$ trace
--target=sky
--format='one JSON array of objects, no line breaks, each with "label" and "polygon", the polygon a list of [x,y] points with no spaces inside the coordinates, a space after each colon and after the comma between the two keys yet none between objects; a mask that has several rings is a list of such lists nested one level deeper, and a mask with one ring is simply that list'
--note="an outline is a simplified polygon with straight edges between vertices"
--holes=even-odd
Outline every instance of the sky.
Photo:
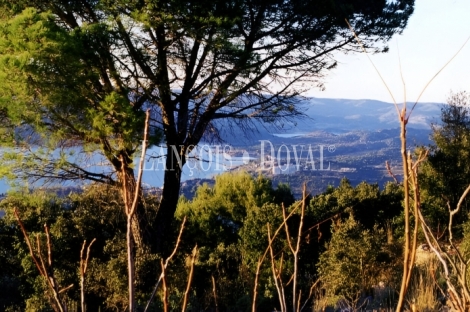
[{"label": "sky", "polygon": [[[394,36],[389,43],[390,52],[381,54],[369,55],[391,90],[397,102],[404,102],[403,82],[400,77],[400,58],[402,71],[406,87],[406,101],[416,101],[419,95],[427,83],[452,57],[461,47],[470,36],[470,0],[416,0],[415,10],[402,34]],[[337,55],[338,66],[328,74],[325,81],[326,90],[312,89],[305,95],[322,98],[371,99],[392,102],[392,98],[365,54],[361,53],[347,55]],[[445,69],[433,80],[419,100],[421,102],[430,102],[445,103],[447,98],[451,91],[457,92],[465,90],[470,91],[470,40],[461,51]]]}]

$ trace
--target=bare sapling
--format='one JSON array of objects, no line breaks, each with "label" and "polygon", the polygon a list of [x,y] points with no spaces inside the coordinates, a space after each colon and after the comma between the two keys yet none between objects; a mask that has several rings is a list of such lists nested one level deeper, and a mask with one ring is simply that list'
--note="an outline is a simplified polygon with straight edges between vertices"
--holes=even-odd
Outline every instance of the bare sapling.
[{"label": "bare sapling", "polygon": [[[301,306],[302,296],[301,290],[297,291],[298,285],[298,276],[299,278],[298,265],[301,239],[304,232],[303,230],[305,211],[307,203],[307,197],[306,186],[304,183],[303,188],[303,199],[301,203],[301,213],[299,226],[297,235],[297,239],[294,246],[293,240],[290,235],[290,231],[287,222],[291,215],[287,215],[284,205],[282,205],[283,219],[282,227],[283,225],[287,238],[288,246],[294,258],[294,270],[287,284],[292,283],[292,293],[294,294],[292,300],[292,311],[302,311],[313,296],[315,287],[319,284],[320,280],[319,278],[311,285],[307,296],[303,300],[304,302]],[[280,260],[276,261],[272,244],[274,238],[271,234],[271,229],[270,224],[267,224],[268,242],[268,248],[270,256],[272,274],[280,305],[281,312],[285,312],[288,311],[286,300],[286,296],[285,285],[282,279],[282,274],[284,261],[284,252],[281,252]],[[337,217],[337,215],[327,218],[307,229],[308,231],[316,227],[318,228],[321,224]]]},{"label": "bare sapling", "polygon": [[[271,238],[268,238],[268,246],[263,254],[259,257],[255,274],[254,287],[253,291],[252,306],[252,312],[256,312],[256,308],[258,292],[258,286],[260,271],[262,265],[268,253],[272,249],[272,244],[277,236],[284,227],[288,219],[293,216],[299,207],[302,206],[302,203],[297,203],[293,208],[289,215],[283,218],[283,222],[279,226],[274,233]],[[303,201],[306,199],[304,197]]]},{"label": "bare sapling", "polygon": [[46,223],[44,226],[46,237],[47,255],[47,259],[44,259],[41,248],[41,243],[39,234],[36,235],[36,252],[31,243],[30,238],[19,216],[17,209],[14,209],[14,214],[19,224],[21,230],[25,238],[26,243],[29,249],[31,257],[40,274],[43,278],[47,287],[51,302],[52,308],[57,312],[67,312],[68,310],[62,294],[66,291],[73,287],[73,284],[63,288],[59,286],[54,274],[54,270],[52,258],[52,249],[50,237],[49,228]]},{"label": "bare sapling", "polygon": [[[414,166],[411,155],[407,149],[407,140],[406,127],[413,112],[424,92],[431,83],[442,71],[460,52],[470,39],[470,36],[460,48],[436,73],[425,85],[409,112],[407,111],[406,90],[406,85],[403,76],[400,63],[400,70],[404,93],[404,99],[401,110],[400,110],[390,89],[377,68],[369,56],[364,46],[347,19],[345,20],[358,43],[374,68],[391,97],[394,103],[400,125],[401,154],[402,158],[403,174],[404,202],[404,241],[403,264],[403,273],[401,286],[396,311],[401,312],[404,307],[405,298],[409,285],[412,271],[416,256],[417,238],[419,223],[423,219],[418,217],[420,213],[419,185],[417,179],[417,174],[415,177],[414,171],[425,158],[420,155]],[[410,199],[411,195],[410,188],[410,183],[413,185],[414,191],[414,226],[413,234],[410,233]],[[390,171],[389,165],[386,165],[388,170]]]},{"label": "bare sapling", "polygon": [[[276,262],[272,246],[271,244],[267,247],[269,248],[271,263],[271,269],[273,274],[273,278],[278,295],[278,297],[280,304],[280,308],[281,312],[286,312],[287,310],[286,304],[284,287],[282,279],[282,273],[283,257],[284,253],[281,254],[281,258],[279,262],[279,266],[276,265]],[[268,240],[270,241],[272,240],[271,235],[270,225],[268,223],[267,227],[268,235]]]},{"label": "bare sapling", "polygon": [[[421,212],[421,206],[418,173],[419,166],[427,157],[428,151],[420,153],[416,161],[414,163],[409,155],[408,160],[411,184],[413,188],[413,192],[415,211],[414,217],[420,219],[421,228],[424,234],[427,243],[430,249],[436,256],[443,268],[449,297],[450,304],[454,310],[459,311],[466,312],[470,310],[470,294],[467,283],[467,272],[470,259],[466,259],[455,244],[453,240],[452,226],[454,216],[461,210],[461,206],[464,200],[470,191],[470,186],[464,191],[455,209],[452,209],[449,202],[446,203],[449,210],[449,223],[447,228],[448,234],[449,249],[443,248],[441,244],[431,228],[427,224],[425,219]],[[455,252],[455,255],[450,254]]]},{"label": "bare sapling", "polygon": [[161,265],[162,271],[161,276],[163,292],[163,307],[164,312],[168,312],[168,291],[166,282],[165,269],[164,264],[162,259],[161,261]]},{"label": "bare sapling", "polygon": [[[271,232],[271,227],[269,223],[267,224],[268,246],[265,252],[259,259],[256,272],[254,293],[252,311],[256,311],[256,299],[259,274],[261,266],[268,252],[270,256],[271,271],[278,296],[281,312],[288,312],[288,306],[286,302],[286,293],[285,286],[292,283],[292,311],[300,311],[304,309],[312,296],[314,288],[318,285],[319,281],[314,282],[310,288],[308,296],[303,300],[305,301],[301,306],[302,294],[298,287],[299,268],[298,270],[300,246],[303,233],[304,218],[307,201],[307,195],[306,186],[304,183],[302,201],[296,204],[288,216],[284,205],[282,205],[283,221],[273,235]],[[282,278],[284,259],[284,252],[281,252],[280,260],[276,261],[272,244],[283,227],[286,234],[289,249],[293,256],[294,270],[286,285]],[[300,220],[296,240],[292,239],[287,221],[299,207],[301,207]],[[320,223],[314,226],[318,226]]]},{"label": "bare sapling", "polygon": [[[431,250],[436,256],[443,268],[444,273],[444,277],[446,281],[448,295],[451,306],[455,311],[466,312],[470,310],[470,293],[467,282],[467,272],[470,261],[470,257],[466,258],[461,252],[459,247],[454,243],[452,229],[454,215],[460,212],[462,203],[470,192],[470,184],[463,193],[456,207],[452,209],[449,202],[447,203],[449,211],[448,236],[449,248],[447,249],[442,247],[432,230],[427,224],[420,210],[419,213],[419,218],[421,219],[422,229],[428,244]],[[452,256],[451,252],[456,254]]]},{"label": "bare sapling", "polygon": [[188,299],[192,281],[193,277],[195,261],[196,261],[198,251],[197,244],[192,251],[190,266],[190,271],[188,277],[187,286],[184,294],[182,308],[182,312],[185,312],[188,304]]},{"label": "bare sapling", "polygon": [[136,308],[135,301],[135,263],[134,250],[135,245],[132,225],[132,221],[135,215],[141,193],[141,184],[143,172],[143,167],[145,159],[148,142],[147,143],[148,137],[149,119],[150,113],[147,109],[144,130],[144,135],[142,143],[142,148],[141,157],[139,162],[138,175],[134,188],[133,193],[127,187],[127,175],[123,156],[121,154],[122,172],[122,185],[123,189],[122,193],[125,207],[125,211],[127,219],[127,230],[126,234],[127,250],[128,272],[128,285],[129,307],[129,312],[134,312]]},{"label": "bare sapling", "polygon": [[[191,256],[190,265],[188,276],[187,284],[183,298],[182,304],[181,308],[183,312],[185,311],[188,305],[189,299],[189,294],[194,273],[194,268],[196,261],[198,253],[197,244],[193,249]],[[161,269],[162,271],[160,276],[156,287],[158,287],[161,280],[162,284],[163,297],[162,299],[164,311],[166,312],[169,310],[169,306],[168,301],[169,293],[166,278],[166,270],[168,262],[170,258],[165,261],[165,264],[162,258],[161,261]],[[147,309],[150,303],[150,300],[146,308]],[[172,255],[176,252],[176,247],[175,249]],[[180,235],[182,231],[182,226],[180,233]],[[176,246],[178,246],[178,242]]]},{"label": "bare sapling", "polygon": [[215,279],[213,275],[211,276],[212,280],[213,292],[215,308],[215,312],[219,312],[218,306],[217,291]]},{"label": "bare sapling", "polygon": [[82,312],[86,311],[85,290],[85,275],[87,271],[89,258],[90,251],[92,244],[96,241],[95,237],[90,243],[87,248],[86,255],[84,255],[84,253],[86,245],[86,239],[83,243],[82,248],[80,254],[80,283],[81,303],[81,308]]},{"label": "bare sapling", "polygon": [[[294,270],[293,274],[291,278],[293,282],[292,289],[292,311],[299,311],[300,307],[301,292],[297,293],[298,275],[298,254],[300,250],[300,244],[302,233],[303,224],[305,212],[307,196],[306,191],[306,184],[304,183],[303,187],[303,191],[301,209],[300,223],[299,224],[297,239],[295,243],[295,248],[290,236],[289,229],[287,222],[284,222],[284,228],[285,228],[288,245],[293,255],[294,259]],[[286,212],[283,204],[283,218],[286,219]]]},{"label": "bare sapling", "polygon": [[[163,263],[163,258],[161,261],[161,265],[162,271],[156,283],[144,310],[144,312],[147,312],[154,298],[159,285],[160,285],[165,276],[165,271],[168,266],[169,263],[176,253],[180,243],[184,227],[186,221],[186,217],[184,217],[182,223],[180,227],[180,231],[174,248],[172,252],[168,257]],[[165,288],[166,290],[166,286],[165,284]]]}]

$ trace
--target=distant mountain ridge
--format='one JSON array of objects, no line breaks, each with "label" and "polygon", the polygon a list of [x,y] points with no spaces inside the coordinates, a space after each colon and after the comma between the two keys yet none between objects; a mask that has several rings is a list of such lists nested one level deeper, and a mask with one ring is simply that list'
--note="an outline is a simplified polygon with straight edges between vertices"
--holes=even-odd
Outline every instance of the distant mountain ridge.
[{"label": "distant mountain ridge", "polygon": [[[309,125],[318,129],[327,130],[340,130],[344,131],[357,130],[373,130],[390,129],[399,127],[396,109],[394,104],[375,100],[358,100],[336,99],[311,98],[307,100],[309,108],[306,114],[314,121]],[[430,123],[439,117],[442,103],[418,103],[413,111],[408,126],[418,129],[430,129]],[[407,103],[407,111],[410,111],[414,103]],[[398,108],[402,109],[400,103]]]},{"label": "distant mountain ridge", "polygon": [[[285,122],[281,128],[257,120],[251,124],[256,130],[248,133],[244,130],[228,126],[228,121],[219,121],[218,126],[221,132],[222,139],[229,144],[240,146],[253,143],[262,139],[273,139],[273,135],[282,136],[302,136],[314,131],[323,131],[334,134],[346,133],[352,131],[375,131],[400,128],[395,104],[376,100],[360,100],[317,98],[307,98],[300,103],[300,110],[304,112],[305,117],[289,122]],[[412,113],[407,127],[417,129],[430,130],[431,123],[439,119],[442,103],[418,103]],[[407,103],[407,111],[410,111],[414,103]]]},{"label": "distant mountain ridge", "polygon": [[[370,183],[379,183],[381,187],[392,179],[385,167],[385,161],[389,162],[395,175],[400,178],[401,169],[400,136],[400,125],[395,104],[374,100],[360,100],[313,98],[307,98],[299,104],[300,111],[304,112],[304,118],[285,123],[281,129],[254,120],[253,125],[259,130],[247,134],[245,129],[232,128],[229,132],[224,120],[218,129],[222,129],[221,136],[225,143],[234,147],[239,152],[248,151],[249,155],[259,159],[261,147],[261,140],[269,140],[274,147],[277,153],[282,145],[293,151],[293,146],[312,146],[318,158],[320,145],[324,148],[324,161],[331,166],[331,171],[303,171],[285,174],[281,173],[266,174],[272,179],[274,184],[281,183],[289,184],[298,198],[301,193],[301,187],[305,181],[313,195],[323,192],[327,185],[338,185],[341,178],[348,178],[354,186],[363,181]],[[410,152],[418,146],[428,146],[431,142],[431,123],[439,123],[441,108],[446,104],[436,103],[418,103],[414,109],[407,125],[407,145]],[[187,181],[184,188],[185,194],[189,199],[200,181]],[[248,165],[235,169],[252,171],[255,176],[257,171]],[[415,103],[407,103],[407,114],[408,114]]]}]

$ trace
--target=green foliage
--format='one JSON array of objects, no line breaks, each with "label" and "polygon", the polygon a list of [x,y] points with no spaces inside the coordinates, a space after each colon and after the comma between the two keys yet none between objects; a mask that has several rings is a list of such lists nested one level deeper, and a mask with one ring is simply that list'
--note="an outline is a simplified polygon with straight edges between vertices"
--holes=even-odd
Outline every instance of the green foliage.
[{"label": "green foliage", "polygon": [[[183,236],[183,246],[188,250],[197,243],[200,251],[197,268],[199,272],[194,286],[201,302],[208,301],[212,298],[211,287],[211,275],[216,278],[218,290],[219,306],[230,311],[243,308],[242,297],[251,302],[254,272],[257,262],[267,245],[267,231],[266,224],[270,223],[272,227],[280,225],[282,221],[281,200],[285,199],[292,200],[292,195],[287,186],[283,185],[277,189],[273,189],[270,181],[263,177],[252,178],[247,172],[236,174],[225,174],[218,176],[213,187],[206,185],[199,187],[192,201],[180,200],[176,214],[177,218],[187,217],[188,223]],[[267,285],[267,280],[263,279],[261,288],[271,293],[272,299],[273,285]],[[269,276],[269,270],[265,270],[265,276]],[[238,303],[234,302],[234,298],[242,300]]]},{"label": "green foliage", "polygon": [[[82,27],[69,30],[58,24],[56,16],[49,11],[44,12],[33,8],[28,8],[8,19],[0,20],[0,32],[2,36],[0,44],[0,110],[4,115],[0,139],[8,146],[22,146],[30,149],[22,152],[20,157],[13,157],[18,151],[4,155],[2,176],[6,176],[8,172],[15,172],[15,178],[42,177],[49,179],[90,179],[109,183],[109,176],[97,175],[81,169],[83,158],[79,158],[72,152],[85,151],[97,151],[104,155],[110,166],[120,169],[116,164],[118,155],[124,151],[128,158],[139,147],[142,134],[144,117],[143,111],[135,109],[130,101],[130,95],[128,89],[108,90],[97,83],[100,79],[99,56],[94,49],[99,49],[99,45],[112,45],[111,30],[105,22],[96,24],[83,23]],[[159,142],[159,134],[152,129],[149,142],[154,143]],[[81,149],[69,150],[70,146],[79,146]],[[62,149],[59,157],[57,150]],[[43,148],[36,149],[37,144]]]},{"label": "green foliage", "polygon": [[[0,275],[0,288],[9,290],[13,295],[0,296],[0,302],[12,308],[17,306],[21,310],[48,311],[50,305],[45,292],[44,283],[32,261],[22,235],[12,214],[12,208],[17,207],[30,237],[39,236],[44,245],[43,224],[49,224],[52,237],[54,270],[60,285],[76,285],[65,293],[69,300],[78,302],[79,296],[77,284],[79,254],[83,241],[98,238],[92,247],[85,287],[88,309],[105,311],[124,310],[127,304],[125,225],[126,221],[122,208],[123,204],[117,189],[92,185],[80,193],[62,197],[41,191],[10,194],[0,205],[8,213],[0,221],[0,239],[2,244],[0,264],[12,269]],[[269,180],[261,176],[254,178],[245,173],[219,175],[213,187],[201,185],[192,200],[181,198],[172,231],[178,231],[181,219],[187,216],[187,222],[178,251],[166,272],[171,309],[179,309],[186,286],[189,267],[189,256],[196,243],[199,249],[190,296],[190,307],[196,309],[208,309],[214,307],[212,276],[216,282],[219,309],[227,311],[249,310],[251,306],[256,266],[260,256],[264,254],[268,241],[267,229],[268,223],[272,233],[283,223],[281,203],[285,203],[287,214],[297,209],[287,222],[292,240],[296,237],[300,219],[299,202],[293,202],[289,187],[285,185],[274,188]],[[348,292],[351,301],[366,288],[366,282],[380,280],[388,282],[393,280],[394,262],[402,251],[387,243],[384,218],[392,218],[401,204],[401,189],[391,184],[381,191],[376,185],[361,184],[353,188],[345,179],[338,188],[330,188],[326,193],[310,198],[305,216],[299,256],[299,288],[304,293],[308,293],[313,282],[327,272],[330,277],[356,273],[358,285],[348,280],[350,287],[329,295],[330,300]],[[158,254],[137,254],[137,273],[138,305],[144,305],[160,271]],[[261,267],[258,290],[258,310],[264,310],[279,306],[268,256]],[[286,231],[282,228],[272,246],[277,260],[283,259],[282,280],[287,284],[294,271],[293,258],[287,242]],[[143,215],[148,221],[150,231],[154,230],[155,218],[158,202],[147,194],[143,199],[145,210]],[[368,228],[355,220],[356,215],[375,225]],[[161,309],[161,289],[152,307]],[[350,266],[336,267],[333,259],[349,262]],[[292,300],[291,287],[285,286],[286,301]],[[333,224],[336,230],[330,233],[329,228]],[[362,272],[357,263],[362,261]],[[341,248],[348,253],[340,255]]]},{"label": "green foliage", "polygon": [[[249,298],[252,294],[252,283],[257,262],[267,247],[267,223],[273,233],[282,222],[282,209],[278,200],[277,194],[282,190],[283,195],[289,193],[284,185],[274,191],[269,181],[262,177],[254,178],[245,173],[219,175],[213,187],[206,185],[200,186],[191,202],[185,199],[180,201],[176,215],[180,220],[185,215],[188,219],[188,224],[183,237],[183,245],[187,253],[197,243],[200,249],[198,268],[200,276],[195,286],[199,295],[205,293],[205,300],[210,302],[211,274],[216,278],[220,298],[219,307],[225,304],[227,309],[233,308],[234,298]],[[378,265],[382,270],[381,275],[390,283],[395,275],[393,260],[402,252],[393,245],[385,245],[388,240],[386,228],[401,212],[402,191],[400,187],[393,184],[387,184],[384,190],[379,190],[378,186],[362,183],[353,188],[347,180],[343,180],[339,188],[331,188],[325,193],[310,199],[304,220],[304,231],[301,238],[300,259],[298,275],[305,277],[299,280],[299,286],[303,293],[308,292],[318,273],[317,262],[331,236],[328,234],[331,224],[347,220],[350,214],[362,219],[368,226],[357,225],[361,230],[342,233],[346,243],[351,242],[351,254],[364,240],[368,245],[363,254],[371,252],[368,264],[369,276],[378,273],[371,268]],[[278,307],[277,296],[268,259],[260,273],[260,296],[258,300]],[[282,274],[284,281],[288,281],[293,273],[292,254],[287,244],[285,230],[281,227],[281,232],[273,244],[274,253],[279,257],[282,253],[284,261]],[[299,223],[299,210],[288,222],[291,237],[296,236]],[[285,208],[288,213],[301,203],[296,203]],[[287,287],[286,296],[289,301],[291,289]],[[364,237],[355,235],[360,232],[368,233]]]},{"label": "green foliage", "polygon": [[[382,191],[377,184],[369,184],[362,182],[354,188],[347,179],[343,179],[337,188],[330,188],[323,194],[317,196],[311,200],[308,208],[309,214],[317,222],[336,216],[336,218],[346,217],[350,214],[353,214],[355,219],[368,229],[372,230],[376,224],[383,228],[393,224],[402,211],[402,202],[403,195],[401,187],[392,183],[387,183]],[[324,225],[322,229],[328,229]]]},{"label": "green foliage", "polygon": [[[433,227],[445,227],[448,223],[448,203],[454,210],[464,190],[470,185],[470,114],[469,110],[470,100],[469,95],[465,92],[451,93],[447,104],[441,108],[441,122],[433,126],[433,133],[432,138],[434,142],[430,147],[430,154],[427,161],[422,165],[419,177],[422,191],[422,208],[423,212]],[[461,213],[454,218],[454,224],[457,228],[456,235],[463,234],[460,226],[466,219],[469,211],[468,200],[464,200]]]},{"label": "green foliage", "polygon": [[[41,238],[42,254],[47,258],[43,224],[48,224],[50,228],[54,274],[60,286],[64,287],[73,284],[74,286],[64,294],[69,301],[79,303],[79,268],[80,252],[84,239],[89,243],[94,237],[98,240],[92,245],[85,288],[89,310],[113,311],[117,309],[124,310],[128,302],[127,285],[127,264],[125,235],[126,221],[119,194],[114,188],[92,185],[82,193],[61,198],[50,192],[38,191],[31,193],[11,193],[1,203],[0,209],[4,209],[6,214],[0,221],[0,233],[8,233],[8,236],[0,236],[3,241],[0,257],[0,263],[11,269],[0,275],[0,288],[9,288],[11,292],[0,293],[0,301],[11,307],[17,306],[26,311],[50,311],[50,302],[44,282],[32,260],[24,238],[12,213],[14,208],[18,209],[21,218],[33,244],[37,234]],[[159,262],[157,255],[148,254],[137,256],[137,269],[139,278],[137,284],[139,298],[148,299],[148,294],[155,281],[157,273],[155,264]],[[154,199],[147,197],[145,206],[149,217],[154,213]],[[3,284],[7,280],[11,284]]]},{"label": "green foliage", "polygon": [[[266,204],[270,203],[277,204],[281,204],[280,200],[284,199],[284,195],[280,196],[280,199],[276,198],[278,191],[273,189],[270,181],[260,176],[254,180],[248,173],[241,173],[237,174],[224,174],[216,177],[216,181],[214,187],[210,187],[206,184],[197,189],[194,199],[190,201],[182,199],[176,213],[178,220],[185,216],[197,227],[199,232],[204,234],[207,238],[207,243],[219,241],[236,242],[238,237],[238,230],[247,218],[252,217],[251,214],[256,213]],[[285,186],[281,187],[282,192],[288,192]],[[289,202],[293,196],[290,194]]]},{"label": "green foliage", "polygon": [[[28,311],[50,311],[50,302],[44,294],[47,290],[32,261],[29,252],[12,213],[16,206],[30,236],[40,235],[44,252],[45,248],[43,225],[48,223],[52,237],[54,272],[59,284],[63,286],[72,284],[76,285],[65,293],[67,300],[79,302],[78,277],[79,254],[83,241],[98,238],[91,250],[90,261],[85,285],[88,309],[107,311],[115,309],[124,310],[127,305],[127,266],[125,235],[126,219],[122,210],[122,202],[116,189],[92,185],[81,194],[72,194],[64,198],[43,191],[10,194],[2,203],[1,208],[6,210],[7,214],[2,220],[2,231],[10,234],[4,238],[5,242],[0,260],[6,266],[12,267],[11,273],[2,275],[2,281],[11,281],[10,287],[16,296],[0,297],[8,307],[19,306]],[[254,179],[245,173],[236,175],[224,175],[219,178],[214,189],[202,186],[192,202],[182,201],[178,216],[188,213],[188,222],[176,261],[170,267],[167,273],[170,290],[171,305],[175,308],[179,306],[186,286],[188,260],[187,255],[197,242],[200,248],[194,282],[194,292],[191,297],[192,307],[204,306],[212,299],[211,284],[211,274],[216,277],[221,304],[231,309],[242,306],[244,296],[251,302],[253,269],[260,254],[265,248],[267,239],[266,222],[280,224],[280,208],[276,195],[281,194],[283,198],[292,198],[287,186],[283,185],[278,192],[272,188],[270,181],[262,177]],[[139,305],[145,303],[159,273],[157,255],[140,253],[137,257],[137,270],[139,278],[137,284]],[[156,201],[147,195],[144,200],[146,211],[144,215],[149,222],[150,230],[155,217]],[[240,305],[235,304],[233,298],[241,299]],[[6,288],[7,284],[1,282],[0,286]],[[266,292],[271,287],[265,283]],[[18,255],[13,258],[7,258],[12,254]],[[155,304],[160,305],[158,297]]]},{"label": "green foliage", "polygon": [[341,300],[346,300],[348,306],[352,307],[353,309],[358,308],[364,303],[359,300],[373,295],[373,286],[378,286],[380,281],[389,284],[391,281],[389,276],[391,263],[388,251],[386,247],[386,235],[382,229],[375,228],[371,231],[366,229],[352,217],[352,215],[342,223],[333,227],[331,240],[328,242],[326,250],[321,255],[319,259],[318,266],[319,274],[326,299],[326,301],[329,305],[334,306]]},{"label": "green foliage", "polygon": [[24,283],[24,279],[21,278],[21,263],[17,257],[11,257],[16,254],[14,246],[14,238],[17,234],[15,230],[7,225],[5,218],[0,218],[0,267],[2,268],[0,271],[0,307],[4,308],[9,307],[13,308],[15,306],[17,311],[22,304],[21,289],[25,288]]},{"label": "green foliage", "polygon": [[[53,257],[54,262],[62,263],[63,270],[56,271],[55,275],[60,285],[69,285],[77,268],[70,266],[70,262],[64,260],[70,252],[70,245],[63,242],[66,240],[62,234],[66,234],[67,230],[63,222],[67,214],[61,207],[62,201],[54,195],[41,192],[32,195],[28,195],[17,193],[9,195],[2,203],[2,209],[6,209],[5,222],[5,226],[13,227],[15,235],[10,238],[9,244],[14,247],[14,252],[18,255],[16,260],[20,263],[21,272],[18,276],[21,280],[22,285],[21,290],[21,295],[25,301],[21,303],[27,311],[50,311],[50,295],[44,295],[47,291],[43,279],[39,275],[37,270],[30,256],[29,250],[13,216],[13,209],[17,208],[34,247],[37,236],[41,244],[42,255],[46,256],[47,245],[46,244],[43,224],[53,225],[50,229],[52,237],[59,233],[57,241],[54,242],[53,249],[62,251]],[[55,220],[60,220],[56,224]]]}]

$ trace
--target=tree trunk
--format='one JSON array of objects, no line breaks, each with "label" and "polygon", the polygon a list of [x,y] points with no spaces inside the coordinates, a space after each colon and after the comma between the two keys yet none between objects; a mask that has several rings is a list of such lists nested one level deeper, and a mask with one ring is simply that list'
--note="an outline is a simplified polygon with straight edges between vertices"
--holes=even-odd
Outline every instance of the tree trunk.
[{"label": "tree trunk", "polygon": [[156,253],[165,253],[166,251],[167,243],[171,235],[171,224],[173,220],[179,198],[182,169],[186,161],[183,146],[169,145],[167,154],[162,195],[156,218]]}]

